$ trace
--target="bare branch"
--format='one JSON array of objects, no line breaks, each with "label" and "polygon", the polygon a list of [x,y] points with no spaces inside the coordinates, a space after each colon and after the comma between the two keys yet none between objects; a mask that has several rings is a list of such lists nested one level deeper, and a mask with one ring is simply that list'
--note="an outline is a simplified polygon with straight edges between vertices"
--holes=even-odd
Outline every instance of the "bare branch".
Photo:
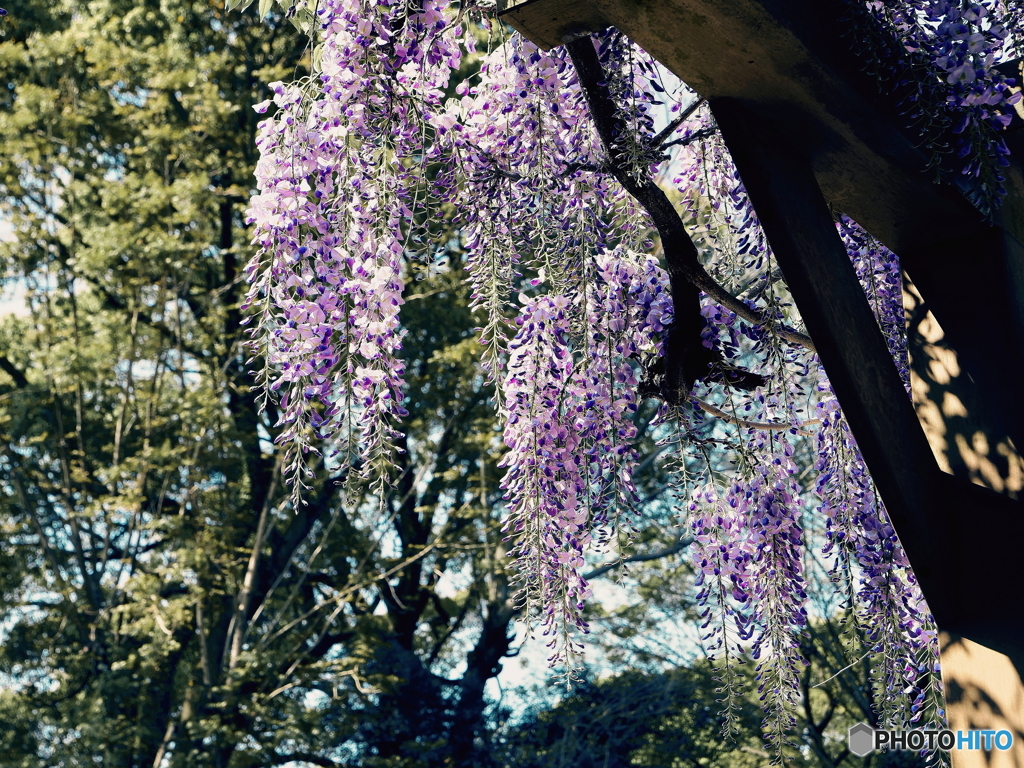
[{"label": "bare branch", "polygon": [[745,420],[729,414],[709,403],[695,397],[690,399],[703,410],[708,413],[729,423],[743,428],[773,431],[785,431],[796,428],[799,434],[809,436],[813,434],[799,428],[822,423],[820,419],[807,420],[797,425],[779,422],[758,422]]},{"label": "bare branch", "polygon": [[706,103],[706,99],[699,98],[666,126],[663,130],[653,137],[650,143],[650,149],[656,149],[661,148],[669,137],[684,123],[691,117],[694,112]]},{"label": "bare branch", "polygon": [[615,568],[628,564],[638,562],[648,562],[668,557],[685,549],[693,543],[693,537],[685,537],[678,540],[672,545],[652,553],[637,555],[607,563],[592,570],[583,575],[584,580],[589,581],[602,575]]},{"label": "bare branch", "polygon": [[714,127],[710,127],[699,130],[688,136],[680,138],[664,144],[661,149],[666,149],[673,146],[686,146],[692,143],[714,136],[719,130]]},{"label": "bare branch", "polygon": [[14,382],[16,388],[21,389],[27,388],[29,383],[24,373],[16,367],[13,364],[6,356],[0,356],[0,367]]},{"label": "bare branch", "polygon": [[244,636],[248,634],[246,623],[254,591],[260,557],[267,535],[267,523],[272,501],[276,488],[280,461],[278,461],[272,476],[269,490],[265,497],[258,522],[255,538],[241,588],[236,600],[234,614],[231,619],[228,632],[231,644],[224,649],[229,655],[227,661],[227,668],[234,671],[243,647]]}]

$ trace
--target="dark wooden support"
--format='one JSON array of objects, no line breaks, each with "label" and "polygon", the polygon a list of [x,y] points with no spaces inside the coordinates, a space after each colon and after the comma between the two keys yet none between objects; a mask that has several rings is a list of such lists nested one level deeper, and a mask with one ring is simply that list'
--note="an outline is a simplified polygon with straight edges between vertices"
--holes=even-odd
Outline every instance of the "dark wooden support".
[{"label": "dark wooden support", "polygon": [[779,125],[755,106],[735,99],[718,99],[710,104],[770,243],[893,522],[940,627],[971,637],[1024,663],[1024,637],[1016,556],[1017,542],[1024,541],[1024,517],[1019,503],[940,471],[863,292],[806,156],[794,147]]},{"label": "dark wooden support", "polygon": [[808,163],[755,107],[732,99],[720,99],[710,104],[771,246],[868,465],[923,585],[934,579],[928,553],[942,547],[938,530],[929,524],[927,511],[935,504],[928,484],[920,481],[936,472],[934,459],[826,203]]}]

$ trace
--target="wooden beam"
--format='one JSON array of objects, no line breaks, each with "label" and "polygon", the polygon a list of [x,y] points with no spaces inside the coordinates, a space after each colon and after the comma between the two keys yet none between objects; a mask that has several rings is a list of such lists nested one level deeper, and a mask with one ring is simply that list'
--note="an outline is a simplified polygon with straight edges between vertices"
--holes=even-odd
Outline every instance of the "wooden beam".
[{"label": "wooden beam", "polygon": [[750,104],[733,99],[717,99],[710,104],[776,258],[864,456],[913,562],[922,562],[922,582],[931,578],[928,553],[938,547],[926,512],[935,504],[928,487],[920,479],[934,474],[937,469],[929,447],[878,326],[806,157],[795,151],[770,119]]},{"label": "wooden beam", "polygon": [[[586,4],[586,13],[576,17],[578,3],[565,0],[532,0],[509,4],[501,17],[541,47],[551,47],[585,31],[597,31],[614,24],[705,98],[738,97],[780,113],[789,131],[806,149],[825,196],[897,252],[970,234],[984,224],[980,215],[951,187],[932,184],[927,155],[918,147],[919,140],[893,106],[880,95],[877,81],[863,70],[864,60],[853,52],[842,0],[597,0]],[[1024,194],[1019,203],[1010,201],[1015,213],[1003,225],[1024,242]],[[1024,191],[1020,179],[1011,178],[1011,198]]]},{"label": "wooden beam", "polygon": [[946,343],[956,354],[960,363],[983,394],[986,428],[993,446],[1005,434],[1011,438],[1018,450],[1024,449],[1024,400],[1019,394],[1024,383],[1024,247],[1005,228],[985,226],[970,235],[899,253],[901,264],[943,329]]},{"label": "wooden beam", "polygon": [[806,156],[792,144],[783,127],[752,104],[734,99],[716,99],[710,104],[768,239],[891,518],[940,627],[963,634],[1020,661],[1024,659],[1024,636],[1016,557],[1019,542],[1024,541],[1024,510],[1018,502],[940,472],[834,223]]},{"label": "wooden beam", "polygon": [[612,25],[604,18],[597,4],[584,0],[560,0],[554,3],[547,0],[528,0],[516,3],[498,0],[499,14],[504,20],[541,48],[547,50],[563,44],[581,35],[599,31]]}]

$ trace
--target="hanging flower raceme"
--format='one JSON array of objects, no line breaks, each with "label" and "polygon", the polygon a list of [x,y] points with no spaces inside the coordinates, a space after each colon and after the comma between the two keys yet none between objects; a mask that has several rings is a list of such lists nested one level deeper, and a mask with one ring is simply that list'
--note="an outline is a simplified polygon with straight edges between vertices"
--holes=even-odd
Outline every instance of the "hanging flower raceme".
[{"label": "hanging flower raceme", "polygon": [[[816,492],[826,519],[826,554],[832,556],[832,577],[849,607],[855,610],[876,659],[875,689],[879,720],[888,727],[909,727],[925,717],[941,719],[941,684],[937,674],[938,646],[932,617],[903,550],[825,374],[819,372],[817,412],[821,424],[816,437]],[[846,216],[836,223],[909,396],[910,383],[899,259]]]},{"label": "hanging flower raceme", "polygon": [[807,622],[807,592],[803,564],[805,537],[800,520],[806,508],[804,490],[796,480],[797,468],[792,459],[795,443],[788,436],[747,428],[737,441],[743,458],[735,480],[724,490],[712,482],[692,489],[688,505],[689,524],[694,540],[693,561],[698,574],[697,602],[701,609],[704,648],[718,664],[717,675],[723,695],[724,734],[731,735],[743,690],[737,669],[748,654],[756,660],[758,689],[765,712],[764,730],[778,758],[782,760],[800,690],[800,675],[806,663],[800,646]]},{"label": "hanging flower raceme", "polygon": [[629,206],[621,189],[602,172],[599,146],[573,69],[563,49],[545,52],[516,35],[507,44],[482,59],[480,85],[459,85],[460,100],[450,101],[446,118],[454,127],[444,135],[445,151],[461,169],[461,184],[452,189],[452,200],[457,206],[474,302],[487,317],[480,337],[488,347],[484,360],[493,377],[499,372],[506,339],[507,319],[521,269],[540,273],[553,289],[568,296],[578,289],[586,260],[598,251],[618,245],[637,247],[644,236],[637,211]]},{"label": "hanging flower raceme", "polygon": [[910,395],[910,363],[907,348],[902,276],[898,257],[847,216],[841,215],[837,226],[860,281],[864,289],[906,390]]},{"label": "hanging flower raceme", "polygon": [[[653,429],[668,433],[685,480],[678,496],[688,514],[707,651],[718,661],[728,714],[742,696],[733,664],[753,654],[776,756],[782,756],[804,662],[799,645],[808,620],[804,552],[815,535],[823,536],[836,581],[859,617],[884,616],[865,628],[877,658],[882,721],[896,725],[901,705],[921,713],[935,690],[934,631],[919,589],[827,381],[810,350],[779,330],[800,321],[734,164],[706,108],[672,119],[694,95],[615,29],[593,37],[605,89],[615,103],[617,135],[597,134],[569,55],[561,48],[545,52],[518,36],[480,58],[479,80],[464,80],[445,104],[448,81],[474,43],[448,16],[444,0],[322,0],[315,15],[316,67],[308,83],[273,85],[275,113],[259,125],[258,195],[248,212],[260,251],[247,268],[254,349],[265,365],[260,382],[279,397],[280,442],[288,446],[287,469],[298,503],[307,453],[323,441],[336,448],[351,477],[384,477],[402,408],[401,318],[404,262],[424,232],[417,219],[427,202],[451,203],[488,349],[485,358],[504,415],[506,531],[525,616],[539,622],[556,661],[573,674],[590,586],[584,577],[587,548],[604,549],[636,511],[637,413],[646,376],[652,381],[674,313],[667,276],[649,250],[650,219],[621,185],[653,178],[669,147],[676,146],[671,178],[682,197],[681,218],[709,275],[755,314],[701,296],[702,341],[718,364],[755,372],[756,384],[739,390],[698,378],[683,401],[664,406]],[[967,169],[973,175],[1001,152],[995,133],[1012,99],[991,65],[1004,37],[996,2],[925,0],[894,4],[856,1],[930,70],[929,90],[948,86],[950,108],[966,115]],[[898,259],[845,216],[837,226],[905,384],[909,383]],[[801,486],[795,455],[815,449],[817,475]],[[997,192],[998,176],[985,173],[979,199]],[[670,116],[663,136],[655,131],[660,105]],[[808,513],[826,520],[821,535],[807,525]]]},{"label": "hanging flower raceme", "polygon": [[[764,728],[780,759],[799,694],[799,675],[804,664],[799,641],[807,619],[807,598],[801,553],[810,543],[799,517],[819,500],[827,524],[824,533],[837,584],[859,584],[847,596],[847,603],[865,623],[867,641],[874,654],[878,702],[882,719],[896,727],[936,713],[935,639],[926,605],[816,358],[806,350],[782,342],[771,323],[757,327],[740,320],[735,313],[704,297],[701,311],[708,323],[703,339],[727,360],[759,361],[769,380],[762,391],[723,393],[710,386],[697,387],[694,394],[709,401],[725,424],[688,414],[689,440],[696,450],[678,460],[684,467],[710,456],[703,435],[717,444],[730,439],[735,478],[727,488],[699,484],[685,495],[700,586],[697,598],[702,610],[705,648],[717,662],[727,731],[740,691],[733,666],[749,651],[758,656],[759,687],[766,714]],[[713,274],[749,301],[756,301],[763,317],[782,323],[792,306],[762,231],[728,153],[718,137],[709,137],[678,156],[676,184],[686,196],[687,224],[710,257]],[[899,260],[849,218],[843,216],[836,225],[909,393],[909,376]],[[792,454],[810,424],[816,424],[814,447],[818,457],[816,498],[797,482]],[[808,392],[806,381],[812,370],[821,378],[816,392]],[[706,482],[716,474],[708,467]],[[729,439],[729,423],[737,428]]]},{"label": "hanging flower raceme", "polygon": [[800,672],[807,663],[800,649],[799,640],[807,623],[807,596],[802,564],[803,538],[799,519],[802,513],[801,490],[795,479],[796,467],[792,462],[793,444],[781,439],[779,448],[757,466],[747,492],[751,501],[748,513],[752,552],[750,568],[753,601],[758,607],[755,616],[759,626],[752,647],[752,655],[757,661],[758,690],[766,704],[765,719],[766,730],[781,759],[782,749],[795,722],[793,714],[800,697]]},{"label": "hanging flower raceme", "polygon": [[422,182],[422,163],[407,162],[425,152],[424,135],[441,120],[441,100],[452,69],[462,62],[457,31],[446,22],[445,3],[427,0],[415,8],[404,2],[329,0],[318,5],[316,34],[322,39],[312,79],[304,85],[273,84],[276,114],[260,123],[258,134],[257,194],[248,215],[259,251],[246,270],[250,286],[246,304],[254,310],[253,349],[266,366],[258,376],[269,391],[280,393],[279,441],[287,447],[285,472],[299,502],[307,454],[323,440],[336,446],[343,464],[357,470],[352,477],[382,478],[390,461],[396,422],[404,413],[399,308],[402,302],[403,258],[414,227],[413,211]]},{"label": "hanging flower raceme", "polygon": [[926,714],[925,699],[940,695],[939,682],[934,674],[937,650],[933,621],[893,528],[826,379],[819,383],[820,398],[818,411],[822,424],[817,437],[817,494],[822,502],[821,510],[827,521],[825,553],[833,556],[833,580],[847,595],[847,603],[854,608],[877,660],[875,682],[880,721],[888,727],[908,727]]},{"label": "hanging flower raceme", "polygon": [[582,649],[571,637],[572,626],[587,630],[581,614],[582,602],[590,592],[580,573],[583,549],[590,542],[587,474],[581,458],[581,438],[574,422],[574,413],[562,401],[574,398],[570,388],[574,364],[570,338],[569,300],[564,297],[542,297],[528,302],[519,320],[521,329],[511,344],[504,385],[508,418],[504,437],[509,450],[502,463],[510,468],[502,482],[511,509],[504,529],[516,539],[509,555],[515,559],[520,593],[527,615],[543,615],[544,632],[555,657],[570,658]]},{"label": "hanging flower raceme", "polygon": [[[507,415],[504,439],[509,450],[501,463],[509,469],[502,483],[511,511],[504,528],[515,542],[510,553],[515,561],[521,600],[528,615],[539,615],[555,660],[571,663],[581,647],[572,637],[573,627],[586,631],[581,609],[589,589],[581,574],[585,548],[596,538],[603,543],[621,515],[635,511],[636,494],[632,477],[636,462],[634,414],[637,408],[638,366],[659,355],[663,335],[672,318],[667,276],[653,260],[621,250],[598,255],[588,290],[570,297],[547,295],[526,299],[510,349],[503,385]],[[573,331],[585,319],[583,337]]]},{"label": "hanging flower raceme", "polygon": [[713,483],[694,488],[686,509],[693,541],[691,555],[696,572],[697,601],[702,621],[700,627],[703,646],[711,657],[719,662],[717,679],[721,686],[723,709],[723,735],[727,738],[736,737],[738,706],[745,689],[737,671],[754,632],[750,566],[752,558],[747,522],[745,494],[741,485],[733,484],[725,495]]},{"label": "hanging flower raceme", "polygon": [[1021,4],[1004,0],[908,0],[893,3],[880,0],[850,0],[857,31],[864,36],[874,73],[900,96],[902,108],[921,135],[922,143],[933,153],[933,162],[986,216],[994,213],[1006,193],[1003,172],[1009,151],[1000,133],[1008,125],[1021,94],[1011,87],[1015,84],[994,67],[1009,53],[1007,42],[1021,18]]}]

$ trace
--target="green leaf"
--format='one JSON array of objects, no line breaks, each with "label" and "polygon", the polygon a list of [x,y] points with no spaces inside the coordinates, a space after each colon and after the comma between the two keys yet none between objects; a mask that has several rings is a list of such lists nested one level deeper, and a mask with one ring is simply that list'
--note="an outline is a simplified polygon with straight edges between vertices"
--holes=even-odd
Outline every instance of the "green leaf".
[{"label": "green leaf", "polygon": [[309,34],[313,26],[314,16],[313,12],[307,7],[297,9],[290,19],[292,23],[297,29],[305,34]]},{"label": "green leaf", "polygon": [[240,11],[244,11],[254,0],[227,0],[226,5],[226,9],[229,11],[237,9]]},{"label": "green leaf", "polygon": [[258,15],[261,20],[265,18],[269,13],[272,7],[274,0],[259,0],[259,9]]}]

